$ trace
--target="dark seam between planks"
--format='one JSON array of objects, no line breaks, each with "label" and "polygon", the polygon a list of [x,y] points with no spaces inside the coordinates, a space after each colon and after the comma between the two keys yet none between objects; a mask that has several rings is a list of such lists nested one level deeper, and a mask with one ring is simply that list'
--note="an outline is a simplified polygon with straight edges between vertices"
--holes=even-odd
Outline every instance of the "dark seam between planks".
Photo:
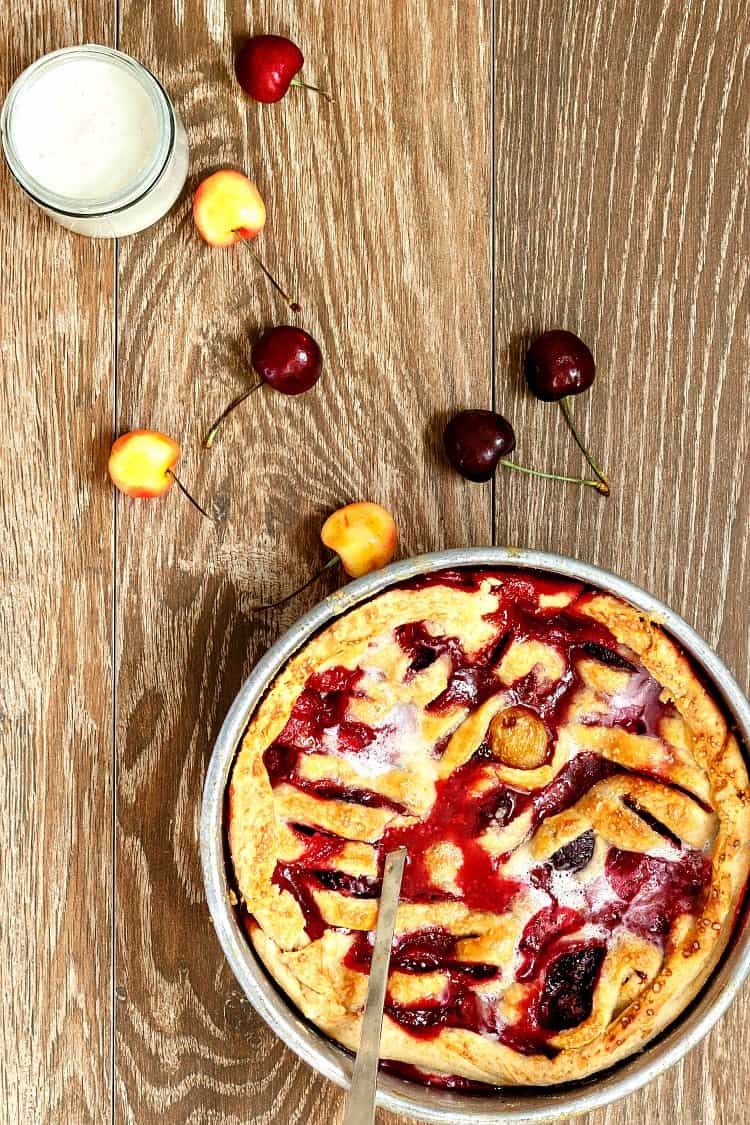
[{"label": "dark seam between planks", "polygon": [[[111,749],[112,767],[112,805],[111,846],[112,868],[111,921],[111,985],[110,994],[111,1016],[110,1070],[110,1117],[111,1125],[115,1123],[116,1071],[116,1031],[117,1013],[116,982],[117,856],[117,674],[118,548],[118,492],[112,485],[112,566],[111,687],[112,711]],[[113,401],[112,434],[117,434],[119,409],[118,392],[119,345],[119,240],[115,239],[114,260],[113,369],[112,373]],[[120,0],[114,0],[114,47],[119,50],[120,38]]]},{"label": "dark seam between planks", "polygon": [[[490,55],[490,137],[491,141],[490,162],[490,191],[489,195],[490,211],[490,374],[491,408],[495,412],[497,403],[496,338],[496,143],[496,8],[497,0],[491,0],[490,31],[491,46]],[[496,478],[494,474],[491,479],[490,499],[491,507],[491,539],[493,547],[497,543]]]}]

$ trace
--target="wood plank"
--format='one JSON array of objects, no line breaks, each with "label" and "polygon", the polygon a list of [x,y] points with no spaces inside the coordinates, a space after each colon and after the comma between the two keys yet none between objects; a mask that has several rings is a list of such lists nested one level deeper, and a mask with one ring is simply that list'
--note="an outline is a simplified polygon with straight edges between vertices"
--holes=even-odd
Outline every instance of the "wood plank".
[{"label": "wood plank", "polygon": [[323,515],[349,498],[371,498],[389,505],[399,522],[402,553],[491,538],[490,487],[468,491],[445,469],[440,452],[440,417],[460,404],[490,401],[489,117],[490,65],[488,5],[336,3],[252,4],[252,29],[288,32],[304,46],[307,77],[335,91],[335,105],[297,91],[275,108],[247,103],[232,78],[232,40],[248,30],[246,6],[185,0],[170,7],[126,0],[121,5],[121,44],[160,75],[186,119],[193,148],[190,185],[217,165],[237,165],[254,175],[269,204],[269,224],[257,247],[304,303],[302,322],[321,342],[328,367],[318,390],[297,401],[260,393],[232,421],[210,456],[198,447],[203,428],[246,377],[250,340],[259,327],[288,318],[243,251],[216,251],[199,243],[191,226],[188,197],[159,227],[121,245],[120,427],[158,425],[184,442],[183,476],[199,496],[227,509],[219,527],[205,522],[174,494],[161,503],[119,503],[117,965],[117,1119],[132,1122],[330,1122],[341,1104],[340,1093],[299,1063],[256,1018],[225,965],[206,913],[197,854],[198,800],[211,745],[234,694],[259,655],[325,588],[324,584],[275,615],[258,616],[251,607],[304,578],[323,556],[317,534]]},{"label": "wood plank", "polygon": [[[110,1117],[111,1079],[112,709],[111,703],[112,501],[105,470],[113,411],[114,246],[77,237],[52,223],[22,196],[4,165],[0,177],[0,254],[3,285],[0,294],[0,440],[3,468],[0,474],[0,789],[4,818],[4,843],[0,865],[4,920],[0,926],[0,988],[4,999],[0,1027],[0,1120],[10,1122],[100,1122]],[[114,8],[109,4],[62,5],[40,0],[32,6],[0,8],[0,88],[4,93],[20,71],[46,51],[83,41],[111,42]]]},{"label": "wood plank", "polygon": [[[599,381],[574,408],[614,481],[609,502],[575,488],[503,475],[497,487],[497,540],[554,550],[597,562],[649,588],[679,611],[717,648],[746,688],[750,679],[748,627],[750,512],[747,461],[750,402],[746,376],[748,316],[748,78],[746,48],[750,18],[747,4],[657,4],[611,0],[595,5],[496,0],[496,326],[498,406],[511,417],[519,434],[519,459],[565,471],[584,467],[555,407],[539,404],[525,391],[520,364],[530,336],[547,327],[567,326],[590,343],[599,362]],[[750,1076],[750,994],[746,989],[722,1024],[686,1062],[619,1106],[580,1119],[590,1125],[636,1120],[656,1125],[665,1115],[713,1124],[737,1120]]]}]

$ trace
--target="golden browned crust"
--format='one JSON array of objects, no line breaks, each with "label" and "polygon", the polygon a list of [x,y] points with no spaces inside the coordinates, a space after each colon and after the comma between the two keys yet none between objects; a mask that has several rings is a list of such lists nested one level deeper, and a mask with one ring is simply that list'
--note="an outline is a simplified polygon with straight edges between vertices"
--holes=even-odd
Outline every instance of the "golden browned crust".
[{"label": "golden browned crust", "polygon": [[[471,759],[497,715],[514,702],[510,689],[523,675],[560,678],[566,665],[553,641],[514,642],[497,666],[497,691],[474,711],[459,705],[428,713],[424,706],[447,687],[451,659],[443,654],[418,676],[407,676],[409,659],[392,634],[404,622],[423,621],[434,634],[459,638],[466,653],[477,653],[493,641],[497,626],[490,617],[498,603],[490,577],[474,592],[444,585],[389,591],[334,622],[286,665],[252,719],[231,776],[229,839],[236,880],[248,912],[256,919],[250,934],[259,957],[301,1011],[327,1035],[356,1050],[367,976],[344,963],[358,932],[375,928],[376,902],[321,888],[313,896],[327,930],[311,942],[297,899],[271,881],[278,860],[295,861],[301,846],[290,825],[302,823],[348,840],[341,853],[320,863],[336,871],[372,877],[378,872],[378,843],[386,830],[423,821],[433,805],[437,784]],[[491,757],[473,782],[477,792],[502,784],[529,791],[547,784],[582,749],[639,774],[617,773],[597,782],[581,798],[534,829],[526,811],[503,826],[490,825],[478,841],[504,874],[513,878],[591,829],[597,842],[591,865],[601,868],[608,846],[656,854],[665,841],[631,806],[650,814],[685,844],[710,856],[711,875],[700,914],[678,913],[663,945],[620,927],[608,943],[588,1018],[549,1039],[556,1056],[520,1053],[491,1035],[446,1026],[432,1038],[416,1038],[386,1014],[381,1055],[428,1070],[496,1084],[550,1084],[585,1077],[633,1053],[674,1020],[701,988],[726,946],[750,865],[750,797],[745,760],[721,710],[678,647],[654,621],[612,595],[582,595],[575,611],[604,627],[639,660],[675,709],[654,738],[600,722],[616,693],[627,690],[628,671],[580,660],[579,687],[545,763],[510,752]],[[394,762],[363,772],[356,758],[317,752],[300,758],[303,777],[374,790],[400,807],[359,805],[333,798],[323,799],[283,782],[273,789],[263,763],[264,751],[278,739],[309,676],[335,666],[366,670],[362,696],[350,701],[350,718],[374,727],[406,707],[414,720]],[[457,957],[504,966],[502,976],[476,985],[476,989],[510,1026],[523,1011],[530,987],[505,972],[517,957],[520,934],[539,903],[527,886],[501,914],[471,909],[456,897],[461,851],[448,841],[433,845],[428,855],[433,883],[446,891],[445,901],[400,903],[396,927],[399,934],[437,926],[457,936]],[[395,1002],[408,1004],[437,998],[447,983],[438,971],[404,975],[394,968],[389,984]],[[559,613],[576,594],[545,594],[539,598],[540,615]]]}]

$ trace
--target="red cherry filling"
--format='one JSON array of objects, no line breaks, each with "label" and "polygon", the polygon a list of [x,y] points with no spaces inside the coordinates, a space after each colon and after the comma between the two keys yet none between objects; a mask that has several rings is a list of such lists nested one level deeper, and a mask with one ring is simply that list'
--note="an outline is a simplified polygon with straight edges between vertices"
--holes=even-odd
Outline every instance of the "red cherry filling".
[{"label": "red cherry filling", "polygon": [[536,976],[541,959],[553,944],[562,936],[579,928],[585,921],[580,912],[561,906],[555,901],[553,905],[540,911],[531,918],[525,928],[519,944],[519,950],[524,956],[516,975],[518,980],[528,980]]},{"label": "red cherry filling", "polygon": [[[286,725],[276,741],[283,746],[295,748],[299,751],[314,751],[320,749],[323,732],[328,728],[338,725],[344,721],[351,698],[356,695],[355,687],[363,674],[359,668],[353,671],[343,668],[332,668],[310,677],[305,687],[296,701]],[[359,737],[369,737],[368,728],[360,724]]]},{"label": "red cherry filling", "polygon": [[266,749],[263,756],[263,762],[272,786],[289,777],[294,773],[299,755],[299,749],[276,742]]},{"label": "red cherry filling", "polygon": [[605,870],[607,880],[622,902],[609,905],[602,916],[593,919],[611,927],[621,921],[627,928],[652,940],[657,940],[668,933],[676,917],[681,913],[697,913],[704,894],[704,889],[710,878],[711,864],[710,858],[698,851],[686,851],[677,861],[611,848],[607,856]]},{"label": "red cherry filling", "polygon": [[381,1062],[380,1066],[383,1071],[422,1085],[432,1086],[445,1089],[479,1093],[489,1093],[500,1088],[458,1076],[429,1073],[409,1064],[386,1060]]},{"label": "red cherry filling", "polygon": [[496,1009],[492,1003],[473,990],[470,983],[451,975],[444,994],[440,999],[425,1001],[418,1005],[405,1005],[394,1002],[389,992],[386,998],[385,1010],[390,1017],[412,1033],[425,1037],[435,1037],[443,1027],[457,1027],[479,1033],[497,1036],[501,1029]]},{"label": "red cherry filling", "polygon": [[637,671],[636,666],[618,652],[613,649],[594,641],[586,641],[581,644],[580,649],[584,654],[608,666],[618,670],[633,672]]},{"label": "red cherry filling", "polygon": [[582,752],[570,760],[553,781],[543,788],[533,793],[534,815],[534,825],[539,822],[568,808],[575,803],[598,782],[620,771],[615,764],[592,752]]},{"label": "red cherry filling", "polygon": [[311,874],[292,864],[277,863],[272,880],[280,890],[286,891],[294,897],[299,904],[305,919],[305,931],[312,942],[322,937],[327,928],[313,895],[314,878]]},{"label": "red cherry filling", "polygon": [[[395,936],[391,956],[391,970],[416,974],[444,970],[448,970],[477,979],[486,979],[497,975],[498,966],[459,961],[456,956],[457,937],[445,929],[435,927]],[[344,960],[347,967],[365,972],[369,971],[373,947],[373,933],[361,931],[356,933]]]},{"label": "red cherry filling", "polygon": [[367,876],[355,876],[344,872],[328,870],[317,870],[313,872],[318,882],[327,889],[336,891],[354,898],[373,898],[378,896],[380,892],[381,881]]},{"label": "red cherry filling", "polygon": [[555,869],[574,872],[581,870],[587,866],[593,856],[595,845],[595,838],[593,830],[588,830],[578,837],[559,849],[550,857],[550,861]]},{"label": "red cherry filling", "polygon": [[303,844],[304,851],[296,863],[311,867],[317,863],[330,859],[339,854],[343,847],[345,842],[342,838],[317,831],[308,827],[296,825],[291,828]]},{"label": "red cherry filling", "polygon": [[[431,899],[459,898],[471,909],[501,913],[510,903],[521,885],[515,880],[503,878],[497,874],[497,863],[477,842],[477,838],[496,813],[499,803],[498,791],[492,791],[476,796],[470,795],[473,780],[481,773],[483,764],[471,761],[447,778],[437,782],[435,803],[427,819],[406,827],[386,830],[382,843],[383,853],[406,845],[409,856],[402,884],[402,898],[407,901],[427,901]],[[456,877],[460,894],[449,893],[432,882],[427,853],[434,844],[451,842],[461,851],[463,862]]]},{"label": "red cherry filling", "polygon": [[604,946],[590,946],[564,953],[554,960],[548,968],[538,1007],[538,1020],[542,1027],[553,1032],[560,1032],[577,1026],[591,1015],[594,991],[605,954]]},{"label": "red cherry filling", "polygon": [[427,628],[424,622],[419,621],[397,627],[394,631],[395,638],[400,646],[412,659],[405,679],[406,683],[444,654],[450,658],[450,671],[447,688],[428,704],[427,711],[443,713],[457,707],[475,708],[485,699],[497,692],[499,686],[493,667],[500,658],[504,642],[494,642],[486,651],[475,658],[468,658],[458,638],[447,636],[434,636]]},{"label": "red cherry filling", "polygon": [[321,799],[328,799],[375,808],[388,808],[403,814],[406,810],[396,802],[377,792],[366,789],[360,789],[344,785],[332,780],[313,781],[302,778],[293,778],[296,787]]}]

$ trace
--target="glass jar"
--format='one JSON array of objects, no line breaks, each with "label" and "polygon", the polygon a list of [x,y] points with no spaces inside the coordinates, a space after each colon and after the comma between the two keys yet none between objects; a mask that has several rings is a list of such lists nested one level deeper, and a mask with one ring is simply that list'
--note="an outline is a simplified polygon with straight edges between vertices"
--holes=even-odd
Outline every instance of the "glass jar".
[{"label": "glass jar", "polygon": [[140,231],[156,222],[172,207],[183,189],[188,169],[188,142],[180,117],[160,83],[145,67],[124,53],[102,46],[92,44],[55,51],[37,60],[18,77],[7,96],[0,118],[3,152],[10,171],[24,192],[56,222],[89,237],[119,237]]}]

